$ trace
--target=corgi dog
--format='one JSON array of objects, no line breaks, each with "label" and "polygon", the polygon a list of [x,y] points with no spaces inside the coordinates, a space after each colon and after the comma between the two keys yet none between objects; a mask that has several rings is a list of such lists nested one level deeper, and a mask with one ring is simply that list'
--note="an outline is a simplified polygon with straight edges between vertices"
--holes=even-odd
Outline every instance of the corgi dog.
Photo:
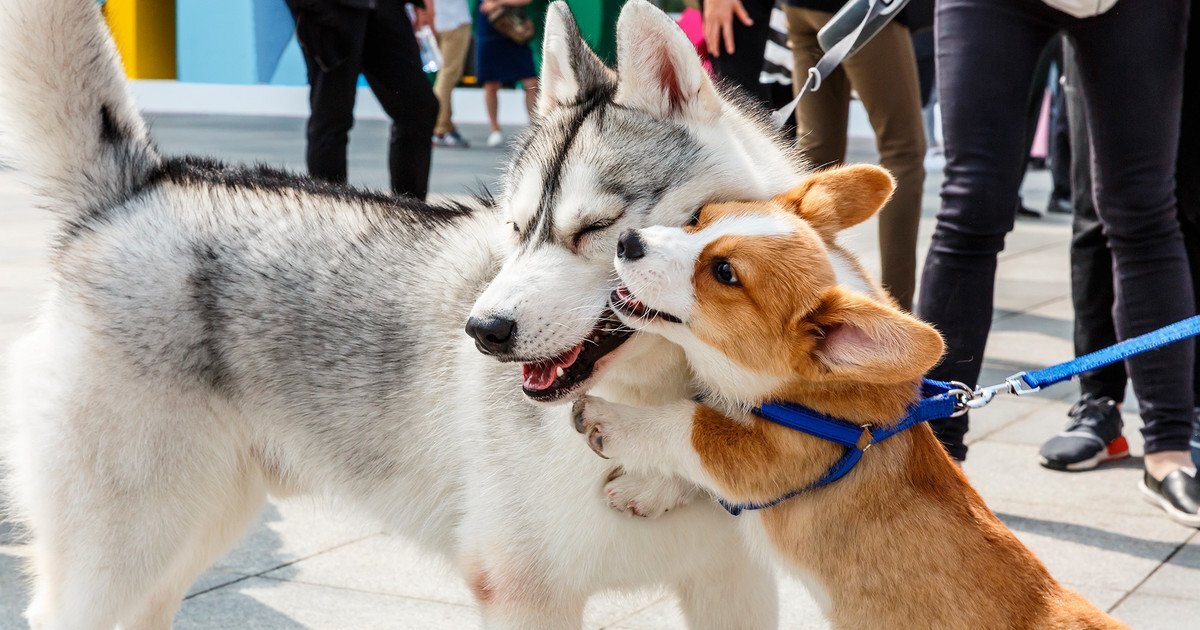
[{"label": "corgi dog", "polygon": [[[705,205],[685,228],[654,227],[626,231],[619,240],[616,268],[623,285],[613,294],[613,306],[628,326],[661,335],[682,348],[705,394],[704,403],[684,402],[643,409],[586,396],[574,405],[574,422],[597,454],[618,459],[624,466],[682,476],[730,502],[765,504],[818,481],[845,452],[841,446],[757,417],[750,410],[766,401],[788,401],[866,427],[892,427],[918,399],[920,379],[941,357],[944,343],[935,329],[899,309],[870,278],[855,258],[836,243],[837,232],[874,216],[895,187],[889,173],[875,166],[853,166],[818,172],[789,192],[765,202],[734,202]],[[924,424],[920,424],[868,449],[855,469],[840,480],[740,517],[755,547],[781,561],[806,581],[835,628],[1004,628],[1081,629],[1126,627],[1053,579],[1043,564],[996,518]]]}]

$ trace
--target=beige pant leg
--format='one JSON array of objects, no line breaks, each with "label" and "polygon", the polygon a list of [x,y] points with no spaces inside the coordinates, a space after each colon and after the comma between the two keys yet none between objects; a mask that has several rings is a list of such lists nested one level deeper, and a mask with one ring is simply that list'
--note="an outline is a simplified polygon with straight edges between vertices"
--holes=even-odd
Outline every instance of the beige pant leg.
[{"label": "beige pant leg", "polygon": [[[846,150],[850,84],[843,70],[837,69],[823,81],[819,91],[805,94],[796,110],[798,146],[813,168],[833,167],[844,161]],[[794,57],[793,87],[797,90],[804,84],[810,68],[814,66],[822,54],[817,38],[818,31],[831,14],[785,5],[785,13],[788,19],[788,34]]]},{"label": "beige pant leg", "polygon": [[455,130],[452,119],[451,96],[454,88],[463,77],[465,62],[471,39],[471,24],[464,24],[454,29],[437,34],[438,44],[443,57],[444,65],[438,72],[434,87],[434,91],[439,101],[439,111],[434,130],[434,134],[443,134]]},{"label": "beige pant leg", "polygon": [[844,63],[844,70],[863,103],[876,135],[881,165],[892,173],[897,182],[895,193],[879,214],[879,240],[882,263],[882,282],[903,308],[911,310],[916,282],[916,249],[925,174],[924,163],[926,144],[921,110],[917,67],[909,29],[893,22]]}]

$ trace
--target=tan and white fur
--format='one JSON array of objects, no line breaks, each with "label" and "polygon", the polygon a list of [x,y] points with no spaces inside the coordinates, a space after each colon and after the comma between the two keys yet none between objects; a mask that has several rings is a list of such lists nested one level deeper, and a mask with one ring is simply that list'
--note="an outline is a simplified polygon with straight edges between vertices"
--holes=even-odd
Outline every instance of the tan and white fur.
[{"label": "tan and white fur", "polygon": [[[894,185],[887,172],[873,166],[855,166],[816,173],[797,189],[766,202],[736,202],[705,206],[692,227],[651,227],[624,234],[616,267],[625,287],[614,296],[628,324],[660,334],[681,346],[712,402],[638,408],[589,397],[576,404],[576,424],[597,453],[621,460],[626,466],[682,475],[734,503],[766,502],[816,481],[843,453],[842,447],[754,416],[746,410],[767,400],[788,400],[866,427],[893,425],[917,398],[919,379],[939,359],[944,346],[936,330],[897,308],[835,239],[838,231],[871,217],[888,198]],[[870,447],[856,468],[841,480],[760,511],[744,512],[740,520],[765,554],[779,560],[807,581],[836,628],[986,628],[1071,629],[1124,627],[1052,578],[1043,565],[993,514],[923,424]]]}]

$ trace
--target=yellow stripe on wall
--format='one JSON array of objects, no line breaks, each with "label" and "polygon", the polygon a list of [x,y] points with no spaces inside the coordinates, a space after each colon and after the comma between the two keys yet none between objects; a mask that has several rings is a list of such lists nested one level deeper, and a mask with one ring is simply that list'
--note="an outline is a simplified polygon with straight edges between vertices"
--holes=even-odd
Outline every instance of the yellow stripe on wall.
[{"label": "yellow stripe on wall", "polygon": [[175,51],[176,45],[175,0],[107,0],[103,6],[105,16],[114,37],[128,77],[138,79],[174,79],[176,75]]}]

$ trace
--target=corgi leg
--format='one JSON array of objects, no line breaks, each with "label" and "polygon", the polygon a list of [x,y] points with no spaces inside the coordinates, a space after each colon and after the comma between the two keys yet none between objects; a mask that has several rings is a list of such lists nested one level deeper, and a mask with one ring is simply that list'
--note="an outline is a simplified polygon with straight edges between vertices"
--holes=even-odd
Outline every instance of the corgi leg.
[{"label": "corgi leg", "polygon": [[705,485],[708,480],[691,442],[693,417],[697,404],[685,401],[652,407],[636,407],[614,403],[598,397],[586,396],[575,402],[572,413],[576,429],[583,433],[593,451],[602,457],[614,459],[631,471],[659,471]]}]

